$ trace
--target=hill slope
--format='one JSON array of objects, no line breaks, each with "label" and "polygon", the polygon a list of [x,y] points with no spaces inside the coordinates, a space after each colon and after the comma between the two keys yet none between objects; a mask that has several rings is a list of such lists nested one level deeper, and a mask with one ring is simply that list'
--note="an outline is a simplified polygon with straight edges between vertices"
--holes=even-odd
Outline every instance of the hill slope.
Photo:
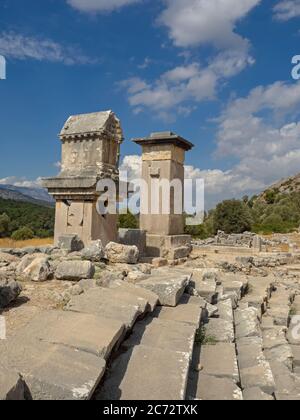
[{"label": "hill slope", "polygon": [[[37,237],[49,237],[53,236],[55,212],[53,207],[43,206],[32,203],[0,198],[0,237],[10,237],[12,233],[23,227],[29,227]],[[10,221],[1,222],[1,215],[6,214]]]},{"label": "hill slope", "polygon": [[18,201],[27,202],[43,206],[53,206],[54,202],[51,196],[47,192],[46,190],[37,188],[32,188],[18,187],[10,185],[0,185],[0,198],[7,200],[11,200]]}]

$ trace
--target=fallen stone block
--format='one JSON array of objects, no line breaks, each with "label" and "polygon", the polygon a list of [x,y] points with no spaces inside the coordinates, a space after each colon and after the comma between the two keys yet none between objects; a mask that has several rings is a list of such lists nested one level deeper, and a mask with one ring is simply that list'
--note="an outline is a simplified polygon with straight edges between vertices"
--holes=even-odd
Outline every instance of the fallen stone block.
[{"label": "fallen stone block", "polygon": [[0,401],[6,400],[15,401],[25,400],[25,384],[23,378],[17,373],[13,370],[8,370],[0,365]]},{"label": "fallen stone block", "polygon": [[50,266],[48,260],[50,258],[38,257],[37,257],[24,269],[23,274],[26,277],[35,282],[42,282],[47,281],[47,280],[50,276],[52,274]]},{"label": "fallen stone block", "polygon": [[164,267],[168,265],[168,260],[164,258],[154,258],[152,261],[152,265],[156,268]]},{"label": "fallen stone block", "polygon": [[135,246],[131,246],[119,244],[112,242],[111,242],[106,246],[105,251],[108,260],[112,263],[118,263],[137,264],[139,257],[139,251],[137,247]]},{"label": "fallen stone block", "polygon": [[213,376],[205,375],[200,373],[199,378],[197,391],[196,398],[200,400],[207,401],[236,401],[243,400],[243,398],[241,390],[236,384],[233,380],[225,378],[217,378]]},{"label": "fallen stone block", "polygon": [[181,298],[183,294],[188,283],[188,276],[185,276],[173,274],[171,270],[168,277],[164,275],[158,276],[153,276],[146,280],[139,282],[139,286],[144,288],[150,290],[156,294],[159,298],[160,305],[173,307],[177,305]]},{"label": "fallen stone block", "polygon": [[225,378],[233,380],[237,383],[239,382],[239,373],[236,355],[235,346],[234,344],[223,343],[221,344],[211,345],[207,345],[201,346],[200,365],[204,368],[201,370],[201,374],[208,375],[220,378]]},{"label": "fallen stone block", "polygon": [[93,241],[81,251],[81,254],[84,259],[94,262],[100,262],[105,256],[105,254],[103,246],[101,240],[96,240],[98,241]]},{"label": "fallen stone block", "polygon": [[204,325],[205,333],[206,337],[208,337],[214,341],[218,342],[217,343],[221,342],[226,343],[233,343],[235,338],[233,324],[230,322],[223,319],[213,318],[211,318],[208,323]]},{"label": "fallen stone block", "polygon": [[23,337],[23,341],[33,340],[37,340],[52,344],[60,344],[75,349],[87,352],[103,358],[107,360],[116,344],[124,334],[125,330],[125,326],[121,321],[90,314],[79,313],[68,311],[53,310],[43,312],[30,321],[22,330],[18,335],[19,340]]},{"label": "fallen stone block", "polygon": [[20,294],[22,290],[22,289],[19,283],[13,280],[0,280],[0,309],[6,307],[16,299]]},{"label": "fallen stone block", "polygon": [[95,270],[94,265],[89,261],[62,261],[58,266],[55,273],[55,278],[59,280],[79,281],[82,279],[89,279],[93,278]]}]

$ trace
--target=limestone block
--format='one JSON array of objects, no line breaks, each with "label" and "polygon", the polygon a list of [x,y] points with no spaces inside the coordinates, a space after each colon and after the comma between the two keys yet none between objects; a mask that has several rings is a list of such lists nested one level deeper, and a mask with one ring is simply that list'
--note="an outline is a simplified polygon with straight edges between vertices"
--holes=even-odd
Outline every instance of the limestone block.
[{"label": "limestone block", "polygon": [[90,261],[62,261],[58,266],[55,273],[55,278],[59,280],[79,281],[82,279],[89,279],[93,278],[95,269],[93,265]]},{"label": "limestone block", "polygon": [[24,269],[23,274],[26,277],[30,279],[35,282],[42,282],[47,281],[47,280],[50,276],[52,274],[50,266],[48,260],[48,258],[41,257],[37,257]]},{"label": "limestone block", "polygon": [[201,374],[208,375],[220,378],[225,378],[234,380],[234,382],[238,383],[240,378],[239,379],[239,374],[237,360],[236,356],[235,345],[230,343],[221,343],[223,344],[209,345],[201,346],[200,365],[204,368],[201,370]]},{"label": "limestone block", "polygon": [[243,391],[243,397],[244,401],[266,401],[270,400],[274,401],[274,399],[272,396],[265,393],[258,387],[254,387],[252,388],[248,388]]},{"label": "limestone block", "polygon": [[74,252],[82,250],[84,246],[82,242],[78,236],[76,235],[68,234],[64,234],[58,238],[58,248],[66,250],[70,252]]},{"label": "limestone block", "polygon": [[226,343],[233,343],[235,338],[233,324],[223,319],[213,318],[211,318],[208,323],[208,324],[205,325],[205,333],[206,337],[211,339],[217,342],[218,344],[219,342]]},{"label": "limestone block", "polygon": [[109,261],[113,263],[120,263],[135,264],[138,262],[139,256],[139,251],[137,247],[135,246],[130,246],[119,244],[112,242],[111,242],[106,246],[105,251],[106,255]]},{"label": "limestone block", "polygon": [[0,308],[3,308],[7,306],[12,302],[18,297],[22,290],[20,284],[13,280],[0,280]]},{"label": "limestone block", "polygon": [[159,296],[160,305],[165,306],[176,306],[181,298],[188,283],[188,276],[185,276],[173,274],[171,270],[169,276],[162,275],[160,276],[153,276],[146,280],[139,282],[139,286],[150,290]]},{"label": "limestone block", "polygon": [[204,300],[197,297],[192,297],[185,294],[177,307],[163,307],[156,310],[154,314],[157,318],[158,316],[160,320],[169,320],[179,322],[186,324],[191,324],[198,328],[199,328],[201,319],[206,307],[206,303]]},{"label": "limestone block", "polygon": [[221,401],[219,400],[228,401],[238,401],[243,400],[243,398],[241,390],[232,379],[222,378],[218,378],[213,376],[205,375],[199,375],[199,379],[198,384],[196,398],[200,400],[209,401]]},{"label": "limestone block", "polygon": [[96,240],[98,241],[93,241],[84,248],[81,252],[83,258],[90,261],[95,262],[100,262],[105,256],[105,254],[103,246],[101,240]]},{"label": "limestone block", "polygon": [[140,255],[142,255],[145,253],[146,245],[146,231],[138,229],[119,229],[119,242],[124,245],[135,246],[138,248]]}]

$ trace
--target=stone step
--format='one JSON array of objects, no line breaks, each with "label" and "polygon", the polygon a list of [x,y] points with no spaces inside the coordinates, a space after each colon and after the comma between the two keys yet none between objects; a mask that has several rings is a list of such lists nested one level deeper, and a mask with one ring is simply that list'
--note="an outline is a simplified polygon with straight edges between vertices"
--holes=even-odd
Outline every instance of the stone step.
[{"label": "stone step", "polygon": [[133,295],[144,299],[148,302],[149,309],[152,313],[154,311],[159,302],[159,298],[157,294],[148,289],[133,285],[133,284],[122,281],[115,281],[112,286],[112,288],[116,288],[123,291]]},{"label": "stone step", "polygon": [[229,300],[222,301],[217,304],[219,318],[226,320],[232,323],[234,322],[233,308],[231,299],[227,299]]},{"label": "stone step", "polygon": [[68,311],[60,311],[46,311],[40,314],[30,321],[18,334],[19,339],[23,338],[24,342],[37,340],[52,344],[59,344],[90,353],[103,358],[107,360],[115,346],[124,335],[125,331],[125,324],[118,320],[106,318],[92,314],[79,313]]},{"label": "stone step", "polygon": [[264,355],[262,347],[262,339],[259,337],[248,337],[237,340],[237,355],[241,381],[243,391],[253,388],[259,388],[264,394],[273,395],[275,391],[275,384],[270,365]]},{"label": "stone step", "polygon": [[275,361],[271,361],[270,363],[273,375],[275,379],[276,387],[275,395],[277,400],[287,400],[293,396],[293,399],[300,399],[300,379],[295,375],[283,364],[279,362]]},{"label": "stone step", "polygon": [[24,337],[16,336],[4,342],[0,342],[0,355],[1,363],[9,370],[17,370],[22,376],[28,388],[28,395],[35,400],[87,400],[91,398],[105,371],[106,363],[104,359],[83,351],[60,345],[54,345],[39,341],[32,341],[24,342]]},{"label": "stone step", "polygon": [[143,314],[147,307],[148,303],[145,299],[134,296],[116,289],[94,288],[96,289],[90,289],[80,296],[74,296],[66,306],[67,310],[75,312],[93,314],[106,318],[119,320],[125,324],[126,328],[131,329],[139,316]]},{"label": "stone step", "polygon": [[198,328],[199,328],[202,317],[205,313],[206,303],[200,298],[187,295],[183,295],[178,306],[174,308],[168,307],[157,308],[154,313],[154,317],[159,317],[160,320],[168,320],[190,324]]},{"label": "stone step", "polygon": [[150,401],[173,400],[184,400],[186,396],[186,389],[190,360],[189,353],[178,352],[173,350],[150,347],[143,345],[139,345],[123,354],[115,360],[111,367],[110,372],[96,397],[97,399],[106,400],[146,400]]},{"label": "stone step", "polygon": [[207,345],[201,346],[200,362],[201,370],[201,374],[206,375],[213,376],[217,378],[226,378],[232,380],[237,384],[240,380],[235,347],[235,344],[225,343],[220,344],[212,345]]},{"label": "stone step", "polygon": [[205,335],[206,339],[212,342],[219,343],[233,343],[235,339],[234,329],[232,322],[228,321],[224,319],[216,318],[211,318],[204,326]]},{"label": "stone step", "polygon": [[188,275],[176,274],[171,269],[168,275],[164,274],[151,276],[149,279],[143,280],[139,283],[139,287],[141,287],[151,291],[156,294],[159,298],[159,302],[161,306],[166,306],[175,307],[179,302],[189,282],[190,276]]},{"label": "stone step", "polygon": [[261,337],[261,332],[259,320],[259,314],[256,308],[252,307],[248,307],[250,308],[236,310],[234,314],[235,326],[235,330],[236,330],[235,334],[237,339],[248,337]]},{"label": "stone step", "polygon": [[219,378],[203,374],[200,373],[198,383],[197,390],[196,399],[200,400],[209,401],[234,401],[243,400],[241,389],[237,386],[234,380],[226,378]]},{"label": "stone step", "polygon": [[0,365],[0,401],[7,400],[14,401],[18,401],[25,400],[26,395],[25,388],[25,384],[23,379],[18,373],[13,370],[8,370]]},{"label": "stone step", "polygon": [[150,321],[142,321],[137,324],[136,325],[130,338],[124,342],[122,347],[130,348],[140,344],[145,346],[173,351],[175,350],[181,352],[189,354],[191,360],[194,346],[196,327],[192,325],[187,325],[183,323],[179,322],[155,318]]}]

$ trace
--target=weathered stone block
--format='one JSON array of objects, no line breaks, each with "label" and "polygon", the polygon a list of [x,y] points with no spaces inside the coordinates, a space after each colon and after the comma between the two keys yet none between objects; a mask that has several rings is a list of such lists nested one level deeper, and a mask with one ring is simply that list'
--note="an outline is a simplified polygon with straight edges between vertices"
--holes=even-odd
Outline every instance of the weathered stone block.
[{"label": "weathered stone block", "polygon": [[103,246],[101,240],[96,240],[98,241],[93,241],[88,245],[81,251],[82,257],[87,260],[94,262],[100,262],[105,256],[105,254]]},{"label": "weathered stone block", "polygon": [[58,248],[66,250],[70,252],[72,252],[81,251],[84,247],[84,245],[81,240],[77,235],[67,234],[63,235],[58,238]]},{"label": "weathered stone block", "polygon": [[146,245],[146,231],[138,229],[119,229],[119,242],[124,245],[132,246],[136,246],[138,249],[141,256],[145,253]]},{"label": "weathered stone block", "polygon": [[7,306],[12,302],[18,297],[22,290],[20,284],[13,280],[0,280],[0,308],[3,308]]},{"label": "weathered stone block", "polygon": [[93,278],[94,274],[94,268],[93,264],[89,261],[62,261],[58,266],[55,273],[55,278],[59,280],[79,281],[82,279],[89,279]]},{"label": "weathered stone block", "polygon": [[139,251],[137,247],[135,246],[130,246],[119,244],[112,242],[111,242],[106,246],[105,251],[106,255],[109,261],[113,263],[120,263],[135,264],[138,262],[139,256]]}]

